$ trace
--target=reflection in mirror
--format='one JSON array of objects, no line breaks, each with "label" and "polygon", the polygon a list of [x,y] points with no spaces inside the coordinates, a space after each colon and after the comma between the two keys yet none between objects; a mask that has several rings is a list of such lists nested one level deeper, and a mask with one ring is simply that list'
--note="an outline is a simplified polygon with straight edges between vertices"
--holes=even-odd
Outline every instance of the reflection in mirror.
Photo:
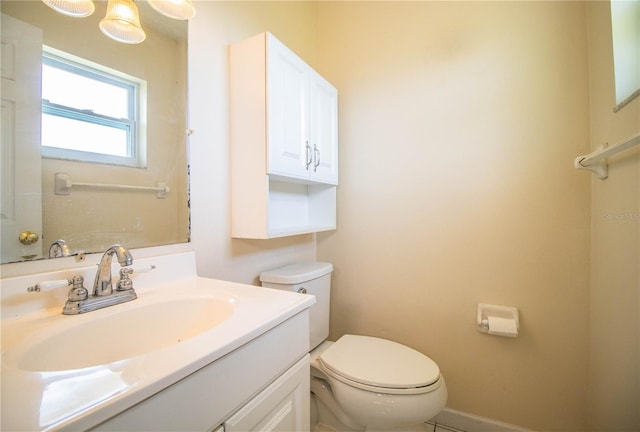
[{"label": "reflection in mirror", "polygon": [[[1,263],[104,251],[110,244],[119,243],[135,248],[185,242],[189,241],[188,170],[186,135],[187,23],[162,16],[144,1],[136,1],[146,38],[141,44],[123,44],[108,38],[99,30],[99,22],[105,15],[107,1],[95,1],[95,12],[85,19],[60,15],[40,1],[4,1],[0,3],[2,14],[2,158],[0,164],[2,185],[1,222]],[[43,101],[42,64],[45,53],[49,64],[76,75],[70,84],[48,84],[47,99]],[[104,107],[107,96],[121,92],[130,88],[122,100],[135,115],[131,118]],[[101,87],[108,90],[101,95],[93,92]],[[84,86],[82,81],[92,80],[94,85]],[[79,135],[84,128],[90,131],[88,135]]]},{"label": "reflection in mirror", "polygon": [[613,112],[616,112],[640,95],[640,0],[632,1],[618,1],[610,1],[613,49],[616,105]]}]

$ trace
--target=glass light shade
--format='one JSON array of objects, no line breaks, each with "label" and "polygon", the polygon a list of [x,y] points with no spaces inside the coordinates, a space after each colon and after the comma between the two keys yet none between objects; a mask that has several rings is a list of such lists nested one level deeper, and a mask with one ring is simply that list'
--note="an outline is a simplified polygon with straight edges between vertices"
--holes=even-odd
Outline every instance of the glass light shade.
[{"label": "glass light shade", "polygon": [[85,17],[90,15],[95,11],[95,6],[92,0],[42,0],[44,4],[45,4],[54,10],[62,14],[73,17]]},{"label": "glass light shade", "polygon": [[100,21],[99,26],[103,33],[112,39],[122,43],[135,44],[143,42],[147,36],[141,26],[137,7],[132,0],[109,0],[105,17]]},{"label": "glass light shade", "polygon": [[195,9],[192,3],[192,0],[148,0],[148,4],[156,11],[170,18],[181,20],[187,20],[192,18],[195,14]]}]

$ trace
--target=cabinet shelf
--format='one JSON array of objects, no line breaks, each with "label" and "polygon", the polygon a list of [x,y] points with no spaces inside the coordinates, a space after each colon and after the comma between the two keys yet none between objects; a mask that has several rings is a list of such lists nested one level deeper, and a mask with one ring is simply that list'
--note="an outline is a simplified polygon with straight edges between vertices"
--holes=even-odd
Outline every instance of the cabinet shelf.
[{"label": "cabinet shelf", "polygon": [[268,239],[332,230],[336,228],[336,186],[324,184],[309,184],[285,181],[266,175],[263,180],[263,185],[259,188],[252,188],[248,185],[245,191],[240,190],[242,183],[232,189],[232,237],[237,238]]},{"label": "cabinet shelf", "polygon": [[336,229],[335,218],[336,187],[331,185],[294,183],[274,180],[270,178],[269,183],[268,206],[268,232],[270,237],[280,237]]}]

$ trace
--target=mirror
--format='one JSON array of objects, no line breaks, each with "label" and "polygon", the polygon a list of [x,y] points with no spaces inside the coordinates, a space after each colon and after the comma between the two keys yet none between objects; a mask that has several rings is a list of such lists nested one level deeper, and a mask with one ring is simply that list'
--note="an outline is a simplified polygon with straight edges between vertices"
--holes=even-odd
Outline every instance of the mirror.
[{"label": "mirror", "polygon": [[[50,257],[104,251],[110,244],[121,243],[130,248],[148,247],[189,241],[188,170],[186,136],[187,22],[170,19],[159,14],[143,1],[137,1],[141,23],[147,35],[145,42],[136,45],[119,43],[106,37],[97,25],[105,15],[106,1],[95,1],[96,11],[87,18],[74,18],[58,14],[40,1],[4,1],[0,3],[2,14],[2,160],[0,165],[2,181],[2,263],[49,258],[51,245],[58,240],[63,247],[53,247]],[[139,133],[143,163],[141,167],[121,166],[111,163],[82,162],[59,156],[42,156],[40,152],[41,104],[41,82],[20,69],[20,48],[30,43],[37,47],[42,45],[144,81],[146,89],[139,97],[141,110]],[[16,22],[40,36],[42,42],[12,43],[9,38],[10,24]],[[12,100],[14,92],[35,93],[40,102],[30,113],[20,107],[20,103]],[[35,157],[22,154],[30,146],[35,148]],[[157,193],[155,187],[167,188],[168,193]],[[32,33],[17,30],[21,37]]]}]

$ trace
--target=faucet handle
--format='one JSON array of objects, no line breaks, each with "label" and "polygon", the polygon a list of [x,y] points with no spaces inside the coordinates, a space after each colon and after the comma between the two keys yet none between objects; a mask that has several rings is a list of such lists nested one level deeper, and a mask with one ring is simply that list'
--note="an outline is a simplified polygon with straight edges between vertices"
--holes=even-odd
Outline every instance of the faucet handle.
[{"label": "faucet handle", "polygon": [[39,292],[43,290],[59,288],[71,285],[73,287],[69,290],[67,304],[66,302],[64,310],[68,309],[75,304],[77,308],[77,303],[88,298],[88,292],[84,285],[84,278],[80,275],[76,275],[69,279],[54,280],[37,283],[36,285],[27,287],[27,292]]},{"label": "faucet handle", "polygon": [[152,264],[145,266],[141,266],[131,267],[132,271],[132,273],[145,273],[150,272],[156,269],[156,265]]},{"label": "faucet handle", "polygon": [[71,290],[69,291],[68,298],[69,301],[77,301],[86,300],[88,297],[88,290],[84,286],[84,279],[81,275],[77,275],[70,279],[72,286]]},{"label": "faucet handle", "polygon": [[134,271],[134,269],[130,267],[124,267],[120,269],[120,279],[117,285],[117,291],[124,291],[133,289],[133,282],[129,277]]},{"label": "faucet handle", "polygon": [[61,279],[59,280],[55,280],[40,282],[32,286],[27,287],[27,292],[39,292],[43,290],[53,289],[67,286],[72,284],[72,279]]},{"label": "faucet handle", "polygon": [[62,313],[66,315],[72,315],[81,313],[81,305],[88,299],[89,295],[88,290],[84,286],[84,278],[78,274],[69,280],[69,281],[72,286],[68,294],[68,299],[63,308]]}]

